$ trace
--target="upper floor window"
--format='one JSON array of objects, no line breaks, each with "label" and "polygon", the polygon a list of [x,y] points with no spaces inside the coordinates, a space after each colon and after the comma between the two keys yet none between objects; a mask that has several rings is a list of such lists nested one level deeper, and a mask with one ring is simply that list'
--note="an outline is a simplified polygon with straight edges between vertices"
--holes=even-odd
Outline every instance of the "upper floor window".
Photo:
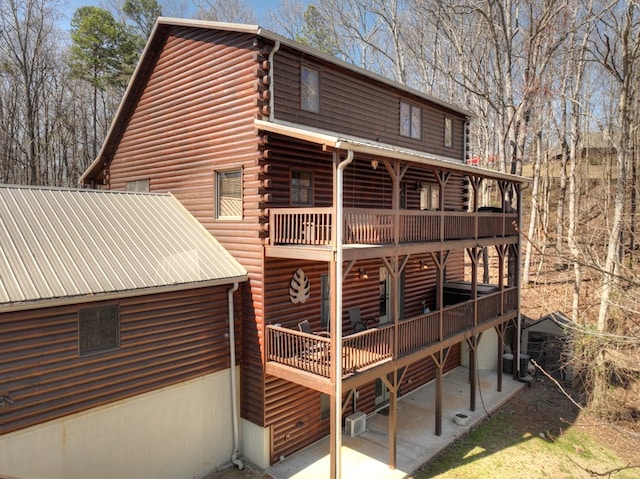
[{"label": "upper floor window", "polygon": [[233,169],[235,170],[219,171],[216,172],[216,219],[242,219],[242,182],[241,169]]},{"label": "upper floor window", "polygon": [[302,110],[318,113],[320,112],[320,75],[319,71],[302,65],[301,70],[301,106]]},{"label": "upper floor window", "polygon": [[80,309],[78,313],[78,341],[79,355],[81,356],[118,349],[120,345],[120,322],[119,309],[118,305],[103,306]]},{"label": "upper floor window", "polygon": [[125,187],[126,185],[126,191],[135,192],[149,192],[149,179],[138,179],[140,180],[127,181]]},{"label": "upper floor window", "polygon": [[444,146],[449,148],[453,146],[453,132],[452,119],[450,118],[445,118],[444,121]]},{"label": "upper floor window", "polygon": [[313,201],[313,172],[297,170],[292,170],[291,175],[291,201],[292,205],[312,205]]},{"label": "upper floor window", "polygon": [[416,139],[421,139],[422,125],[422,109],[418,106],[401,101],[400,104],[400,135]]}]

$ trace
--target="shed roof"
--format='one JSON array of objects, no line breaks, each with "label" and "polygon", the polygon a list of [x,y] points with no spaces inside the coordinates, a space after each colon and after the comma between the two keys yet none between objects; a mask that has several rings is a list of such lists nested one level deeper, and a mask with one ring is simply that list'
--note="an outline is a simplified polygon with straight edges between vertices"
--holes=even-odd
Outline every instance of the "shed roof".
[{"label": "shed roof", "polygon": [[43,188],[0,185],[0,307],[0,311],[42,306],[45,301],[61,302],[98,300],[104,296],[142,294],[158,289],[185,289],[247,280],[247,272],[187,210],[170,194],[147,194],[93,190]]}]

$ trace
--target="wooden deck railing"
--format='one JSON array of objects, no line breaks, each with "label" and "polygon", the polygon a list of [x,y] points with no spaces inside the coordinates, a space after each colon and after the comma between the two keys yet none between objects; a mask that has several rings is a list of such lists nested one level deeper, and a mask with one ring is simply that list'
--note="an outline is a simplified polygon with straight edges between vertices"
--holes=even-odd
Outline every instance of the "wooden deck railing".
[{"label": "wooden deck railing", "polygon": [[[398,323],[398,356],[402,356],[434,344],[456,334],[469,330],[474,327],[474,302],[477,309],[479,325],[517,308],[517,288],[507,288],[502,291],[482,296],[477,299],[464,302],[446,308],[403,320]],[[267,361],[272,361],[327,378],[331,375],[330,338],[307,334],[291,329],[269,325],[266,328],[266,341]],[[355,373],[373,365],[393,359],[393,325],[387,325],[343,337],[343,351],[342,366],[344,375]]]},{"label": "wooden deck railing", "polygon": [[[510,236],[517,234],[512,224],[517,219],[517,213],[429,211],[401,210],[397,211],[361,208],[346,208],[343,215],[344,227],[344,244],[385,244],[423,242]],[[322,246],[331,244],[333,220],[331,208],[275,208],[270,210],[269,217],[270,244],[275,245],[313,245]],[[396,215],[398,227],[395,231]]]}]

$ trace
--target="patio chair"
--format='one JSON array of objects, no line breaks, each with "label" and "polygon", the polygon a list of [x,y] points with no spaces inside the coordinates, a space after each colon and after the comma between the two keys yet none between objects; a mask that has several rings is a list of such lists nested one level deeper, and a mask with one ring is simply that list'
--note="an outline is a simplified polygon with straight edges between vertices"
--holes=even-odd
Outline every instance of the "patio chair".
[{"label": "patio chair", "polygon": [[357,333],[372,328],[378,327],[378,322],[371,318],[366,319],[362,319],[360,310],[357,306],[349,309],[349,315],[352,326],[354,333]]},{"label": "patio chair", "polygon": [[298,324],[299,330],[304,333],[311,334],[313,334],[326,337],[330,337],[329,333],[325,331],[313,331],[310,324],[308,320],[304,320],[299,323]]}]

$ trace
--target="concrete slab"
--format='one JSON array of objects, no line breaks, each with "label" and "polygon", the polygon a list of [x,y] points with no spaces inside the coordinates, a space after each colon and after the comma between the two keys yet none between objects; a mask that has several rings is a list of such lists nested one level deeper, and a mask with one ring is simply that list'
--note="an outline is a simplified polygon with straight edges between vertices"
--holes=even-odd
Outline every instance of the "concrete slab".
[{"label": "concrete slab", "polygon": [[[460,366],[443,377],[443,413],[442,436],[435,436],[435,382],[430,383],[402,398],[398,403],[398,423],[396,469],[389,469],[388,434],[389,418],[380,414],[375,414],[367,418],[367,430],[355,439],[343,434],[341,451],[342,469],[342,478],[365,477],[369,479],[400,479],[408,477],[416,470],[452,442],[501,405],[525,385],[513,380],[510,375],[503,375],[503,392],[497,392],[497,371],[479,371],[476,410],[470,412],[470,386],[468,369]],[[325,438],[265,470],[275,479],[313,479],[330,476],[329,437]],[[467,426],[458,426],[453,419],[458,412],[470,416]]]}]

